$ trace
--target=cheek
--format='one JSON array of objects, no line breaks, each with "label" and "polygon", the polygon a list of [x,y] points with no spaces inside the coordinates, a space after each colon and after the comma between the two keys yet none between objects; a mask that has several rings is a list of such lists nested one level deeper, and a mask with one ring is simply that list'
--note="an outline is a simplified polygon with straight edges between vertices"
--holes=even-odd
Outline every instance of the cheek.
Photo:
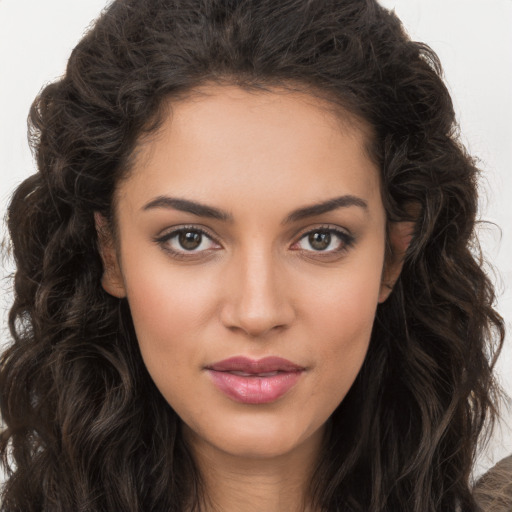
[{"label": "cheek", "polygon": [[[142,254],[135,265],[126,262],[125,279],[128,299],[136,333],[144,361],[151,374],[168,374],[170,379],[178,370],[197,361],[197,355],[200,349],[198,332],[202,330],[215,305],[212,300],[215,286],[206,276],[199,278],[197,269],[182,269],[178,272],[173,272],[168,262],[164,260],[161,264],[154,260],[145,266]],[[136,259],[134,254],[130,259]],[[171,365],[173,372],[169,373]],[[131,273],[127,269],[134,269]]]},{"label": "cheek", "polygon": [[[191,283],[177,282],[159,275],[142,278],[136,277],[130,282],[127,290],[130,307],[137,338],[143,361],[153,381],[167,401],[183,418],[187,418],[189,413],[201,405],[197,400],[195,389],[190,380],[190,376],[195,370],[199,371],[199,363],[202,359],[202,348],[199,340],[205,318],[205,310],[208,306],[204,287],[197,290]],[[195,412],[200,415],[200,411]]]},{"label": "cheek", "polygon": [[312,356],[316,356],[319,370],[318,375],[329,389],[336,390],[329,399],[336,406],[344,397],[353,383],[366,356],[377,308],[381,277],[380,266],[373,260],[366,262],[362,258],[352,268],[348,267],[339,273],[339,278],[330,280],[329,284],[322,291],[317,289],[309,302],[309,323],[312,327],[315,343],[311,345]]},{"label": "cheek", "polygon": [[185,330],[194,329],[200,321],[204,302],[200,293],[195,293],[190,286],[181,288],[173,281],[167,282],[160,280],[153,281],[149,279],[135,279],[128,288],[128,297],[135,326],[141,330],[153,332],[159,339],[162,335],[169,339],[169,333]]},{"label": "cheek", "polygon": [[339,269],[332,275],[327,275],[323,281],[317,281],[315,287],[310,286],[316,281],[310,280],[309,287],[303,282],[303,287],[310,290],[309,296],[305,296],[307,303],[303,307],[304,311],[310,310],[310,318],[317,318],[319,327],[339,333],[343,338],[350,339],[349,332],[355,335],[354,340],[359,339],[356,333],[360,331],[367,333],[372,326],[376,311],[381,284],[382,266],[382,259],[378,257],[366,257],[363,253],[362,257],[355,258]]},{"label": "cheek", "polygon": [[[361,364],[367,349],[373,325],[377,303],[377,291],[371,285],[362,289],[346,288],[335,290],[330,294],[331,300],[323,302],[317,301],[312,314],[316,313],[317,339],[322,340],[319,344],[324,351],[323,360],[327,363],[335,360],[342,363],[345,368]],[[343,282],[348,285],[347,281]]]}]

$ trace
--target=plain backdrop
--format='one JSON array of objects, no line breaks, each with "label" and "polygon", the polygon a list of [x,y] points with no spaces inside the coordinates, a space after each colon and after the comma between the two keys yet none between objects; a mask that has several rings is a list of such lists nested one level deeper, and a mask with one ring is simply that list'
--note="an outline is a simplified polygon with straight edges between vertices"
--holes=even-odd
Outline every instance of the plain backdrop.
[{"label": "plain backdrop", "polygon": [[[512,0],[381,0],[383,5],[396,10],[412,38],[428,43],[440,56],[445,72],[445,78],[454,100],[465,144],[473,155],[480,159],[484,175],[481,191],[480,218],[496,224],[484,224],[480,234],[485,254],[497,271],[493,277],[499,292],[498,310],[505,318],[510,332],[512,327]],[[0,219],[4,218],[7,204],[13,189],[35,170],[26,135],[26,119],[31,102],[43,85],[56,79],[63,73],[70,52],[93,20],[108,3],[104,0],[0,0]],[[496,432],[490,444],[482,453],[476,470],[478,474],[512,451],[512,413],[504,407],[502,425]],[[12,270],[12,262],[6,261],[1,271],[0,306],[0,344],[9,342],[6,327],[6,312],[10,303],[9,280],[5,278]],[[505,388],[512,396],[512,340],[509,332],[496,372]],[[0,236],[6,236],[3,221]]]}]

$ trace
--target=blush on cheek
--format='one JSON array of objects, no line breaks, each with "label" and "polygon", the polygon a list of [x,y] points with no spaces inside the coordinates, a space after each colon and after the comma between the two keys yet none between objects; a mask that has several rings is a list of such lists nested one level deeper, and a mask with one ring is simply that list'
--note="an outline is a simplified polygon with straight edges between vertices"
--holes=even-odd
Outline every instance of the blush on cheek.
[{"label": "blush on cheek", "polygon": [[[378,293],[376,286],[366,286],[356,283],[344,281],[344,292],[340,287],[338,297],[331,295],[329,302],[317,303],[315,309],[317,325],[322,326],[321,333],[324,337],[324,345],[327,352],[324,356],[325,361],[335,361],[344,368],[344,373],[356,375],[363,361],[367,351],[373,327],[377,305]],[[325,343],[328,339],[330,343]]]},{"label": "blush on cheek", "polygon": [[338,322],[346,327],[359,324],[372,326],[377,307],[380,288],[380,274],[376,273],[375,269],[370,269],[367,273],[363,267],[361,275],[343,276],[334,286],[332,280],[327,293],[319,293],[311,304],[317,315],[322,316],[327,324]]},{"label": "blush on cheek", "polygon": [[[200,329],[205,315],[207,297],[182,283],[175,285],[176,280],[171,278],[163,279],[155,279],[146,277],[143,279],[135,277],[129,283],[127,296],[130,307],[135,330],[140,348],[147,365],[154,365],[158,366],[180,363],[180,357],[185,354],[194,355],[194,345],[191,340],[200,338],[192,334]],[[185,339],[187,343],[188,351],[181,349]]]}]

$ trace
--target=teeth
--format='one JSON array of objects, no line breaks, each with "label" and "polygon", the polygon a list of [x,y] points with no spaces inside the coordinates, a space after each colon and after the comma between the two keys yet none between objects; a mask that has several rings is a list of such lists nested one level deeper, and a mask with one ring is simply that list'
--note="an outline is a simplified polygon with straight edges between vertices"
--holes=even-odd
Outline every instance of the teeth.
[{"label": "teeth", "polygon": [[271,377],[279,374],[279,371],[276,371],[264,373],[250,373],[239,371],[230,371],[231,374],[244,377]]}]

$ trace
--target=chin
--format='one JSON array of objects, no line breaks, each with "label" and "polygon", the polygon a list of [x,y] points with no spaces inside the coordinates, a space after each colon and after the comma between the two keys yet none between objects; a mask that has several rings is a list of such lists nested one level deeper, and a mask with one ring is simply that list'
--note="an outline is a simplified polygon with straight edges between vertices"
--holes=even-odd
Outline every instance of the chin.
[{"label": "chin", "polygon": [[212,448],[228,455],[242,459],[272,459],[290,454],[296,451],[301,451],[311,445],[318,445],[322,436],[323,428],[300,428],[295,432],[293,428],[293,422],[262,422],[240,421],[233,425],[219,425],[219,429],[212,429],[211,424],[207,433],[198,432],[186,427],[195,442],[201,439]]},{"label": "chin", "polygon": [[300,443],[284,438],[280,438],[261,436],[257,438],[252,436],[245,438],[241,438],[234,441],[230,440],[224,443],[224,450],[231,455],[239,458],[254,459],[274,459],[288,454],[294,450]]}]

